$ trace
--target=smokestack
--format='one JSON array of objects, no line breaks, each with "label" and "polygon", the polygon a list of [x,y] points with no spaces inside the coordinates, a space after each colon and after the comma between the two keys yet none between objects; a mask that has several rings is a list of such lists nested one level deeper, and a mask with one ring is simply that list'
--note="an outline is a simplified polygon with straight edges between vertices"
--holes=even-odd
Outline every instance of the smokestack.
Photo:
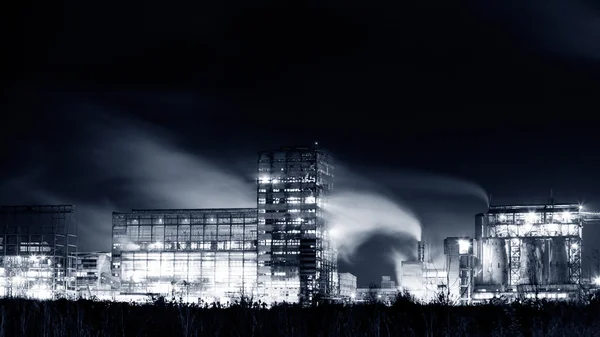
[{"label": "smokestack", "polygon": [[422,241],[418,241],[418,261],[423,263],[424,261],[425,263],[425,243]]}]

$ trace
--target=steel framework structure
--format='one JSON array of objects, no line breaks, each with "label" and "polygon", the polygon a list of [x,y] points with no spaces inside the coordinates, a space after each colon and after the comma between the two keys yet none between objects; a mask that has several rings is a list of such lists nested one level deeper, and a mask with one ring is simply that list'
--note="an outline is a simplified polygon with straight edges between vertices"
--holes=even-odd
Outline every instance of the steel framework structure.
[{"label": "steel framework structure", "polygon": [[558,244],[566,251],[566,258],[568,266],[568,283],[580,285],[581,279],[581,256],[582,230],[585,217],[578,204],[549,204],[547,205],[491,206],[487,214],[483,215],[483,223],[478,225],[477,231],[479,240],[487,238],[499,238],[504,239],[507,245],[508,259],[508,285],[515,286],[530,282],[530,280],[522,280],[523,268],[527,268],[523,263],[523,240],[536,240],[549,246],[547,242],[559,238]]},{"label": "steel framework structure", "polygon": [[324,213],[327,199],[333,188],[334,168],[331,155],[316,146],[312,147],[293,147],[259,153],[257,191],[258,204],[259,258],[258,281],[263,293],[271,295],[274,301],[310,303],[318,295],[325,296],[334,295],[338,292],[337,253],[330,237]]},{"label": "steel framework structure", "polygon": [[257,227],[256,208],[244,208],[242,209],[204,209],[134,210],[128,213],[113,212],[112,279],[116,279],[120,284],[121,294],[156,294],[164,296],[181,298],[191,302],[200,300],[217,301],[227,300],[244,295],[251,296],[256,288],[257,251],[256,253]]},{"label": "steel framework structure", "polygon": [[76,257],[78,244],[77,231],[76,206],[70,205],[26,205],[24,206],[0,206],[0,249],[1,255],[0,268],[2,287],[5,296],[14,296],[38,298],[50,298],[75,296],[76,292]]}]

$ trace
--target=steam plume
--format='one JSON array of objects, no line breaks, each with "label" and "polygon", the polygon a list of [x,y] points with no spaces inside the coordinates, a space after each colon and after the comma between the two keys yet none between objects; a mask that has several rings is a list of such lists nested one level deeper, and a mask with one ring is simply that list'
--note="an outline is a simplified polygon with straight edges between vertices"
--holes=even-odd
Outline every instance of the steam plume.
[{"label": "steam plume", "polygon": [[419,241],[421,236],[421,229],[419,221],[409,210],[400,204],[385,197],[369,191],[344,191],[333,195],[328,206],[328,218],[332,238],[338,250],[340,258],[348,261],[357,248],[374,234],[384,234],[401,237],[407,237]]},{"label": "steam plume", "polygon": [[167,132],[135,119],[120,117],[105,113],[106,109],[76,104],[77,110],[85,115],[94,115],[95,119],[79,119],[75,116],[69,116],[73,130],[81,130],[82,134],[78,141],[57,144],[58,149],[46,144],[34,146],[48,153],[53,153],[54,160],[47,162],[43,169],[27,170],[27,174],[6,178],[1,197],[4,204],[60,203],[77,205],[81,249],[96,250],[109,250],[111,239],[111,215],[113,211],[126,211],[132,208],[198,208],[255,207],[255,188],[252,183],[198,154],[187,151],[175,143],[175,137]]},{"label": "steam plume", "polygon": [[[366,174],[362,176],[348,170],[346,166],[337,164],[337,171],[336,191],[332,197],[329,207],[330,218],[334,240],[339,251],[341,259],[350,262],[358,247],[375,235],[384,234],[393,237],[396,244],[389,250],[388,255],[395,269],[397,280],[400,281],[401,261],[416,260],[417,253],[416,242],[422,240],[422,228],[420,220],[411,207],[399,200],[403,198],[410,200],[414,195],[421,194],[431,198],[463,196],[472,197],[488,205],[488,196],[484,189],[472,182],[452,177],[427,173],[404,171],[391,172],[369,171],[369,176],[377,177],[377,182],[365,178]],[[427,243],[427,253],[436,268],[443,268],[443,253],[441,239],[431,238],[431,243]],[[449,221],[453,214],[449,214],[443,221]]]}]

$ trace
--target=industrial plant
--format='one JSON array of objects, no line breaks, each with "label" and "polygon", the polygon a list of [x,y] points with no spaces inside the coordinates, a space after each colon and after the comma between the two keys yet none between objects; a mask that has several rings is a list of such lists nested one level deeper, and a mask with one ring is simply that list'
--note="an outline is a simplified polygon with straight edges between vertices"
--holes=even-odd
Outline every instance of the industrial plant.
[{"label": "industrial plant", "polygon": [[[78,247],[76,207],[71,205],[37,206],[0,206],[0,297],[57,298],[94,298],[123,301],[142,301],[158,297],[196,303],[228,303],[247,297],[264,303],[283,302],[309,304],[319,300],[358,302],[376,300],[391,304],[399,291],[406,291],[419,300],[427,302],[443,297],[455,304],[472,304],[498,299],[512,300],[530,298],[579,300],[590,284],[582,276],[582,229],[584,224],[600,220],[600,213],[587,212],[578,204],[559,204],[490,206],[486,213],[476,214],[473,237],[449,237],[438,243],[421,241],[413,243],[416,259],[401,262],[400,278],[395,281],[383,275],[380,285],[358,289],[356,275],[338,272],[338,255],[330,235],[325,215],[328,198],[334,191],[335,166],[331,155],[316,145],[307,147],[287,147],[258,153],[255,208],[185,209],[138,209],[112,213],[112,248],[104,252],[80,252]],[[429,252],[432,245],[443,245],[444,265],[435,265]]]},{"label": "industrial plant", "polygon": [[585,212],[580,204],[556,204],[550,203],[541,205],[514,205],[490,206],[487,212],[475,215],[475,224],[474,237],[449,237],[444,240],[445,265],[442,270],[431,268],[432,264],[424,258],[426,246],[420,242],[417,247],[419,261],[406,261],[402,263],[402,285],[421,299],[430,300],[432,295],[444,294],[450,300],[457,304],[481,303],[488,300],[497,299],[513,300],[530,298],[579,300],[590,284],[582,279],[582,230],[585,223],[598,221],[600,213]]}]

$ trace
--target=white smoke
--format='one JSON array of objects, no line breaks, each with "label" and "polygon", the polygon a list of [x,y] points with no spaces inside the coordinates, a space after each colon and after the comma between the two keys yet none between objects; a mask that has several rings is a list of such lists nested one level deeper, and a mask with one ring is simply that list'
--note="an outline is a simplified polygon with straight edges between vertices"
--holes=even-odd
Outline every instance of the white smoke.
[{"label": "white smoke", "polygon": [[347,191],[334,194],[329,201],[327,210],[331,236],[341,258],[350,261],[351,257],[362,244],[375,234],[384,234],[392,236],[405,237],[420,240],[421,234],[420,221],[406,207],[383,196],[366,190],[360,191]]},{"label": "white smoke", "polygon": [[404,253],[397,249],[392,249],[391,253],[390,254],[390,259],[394,266],[396,277],[398,287],[399,286],[401,286],[402,278],[402,268],[401,263],[402,261],[406,261],[413,260],[415,256],[410,256]]},{"label": "white smoke", "polygon": [[107,134],[118,142],[101,144],[96,150],[98,167],[106,173],[106,177],[122,181],[127,194],[132,199],[138,200],[134,207],[187,208],[256,207],[255,187],[226,168],[218,166],[197,154],[193,154],[180,149],[167,139],[155,139],[141,130],[124,128]]},{"label": "white smoke", "polygon": [[[391,248],[388,256],[394,266],[397,280],[401,281],[401,262],[406,261],[417,260],[417,242],[422,240],[422,225],[417,213],[406,204],[400,201],[400,197],[410,198],[415,195],[421,194],[431,197],[447,196],[452,198],[458,196],[472,197],[489,205],[488,196],[484,189],[472,182],[457,178],[428,173],[404,171],[392,172],[370,172],[370,176],[376,177],[377,182],[371,181],[353,172],[349,172],[346,166],[337,164],[338,173],[336,184],[336,191],[331,198],[328,208],[332,235],[341,259],[350,262],[359,247],[373,236],[383,234],[397,239],[397,245]],[[441,239],[432,237],[426,248],[427,259],[432,261],[437,268],[443,268],[443,252]],[[449,221],[453,215],[448,215],[445,220]]]},{"label": "white smoke", "polygon": [[[166,131],[132,118],[117,117],[112,114],[105,114],[105,109],[76,105],[84,115],[94,115],[94,119],[71,117],[74,127],[85,135],[77,141],[59,144],[60,148],[53,148],[45,144],[41,145],[44,152],[65,156],[63,160],[53,160],[42,168],[28,170],[20,176],[8,177],[2,185],[2,202],[8,204],[77,204],[80,249],[95,250],[110,250],[113,211],[127,211],[133,208],[199,208],[256,207],[256,189],[252,181],[248,181],[238,174],[207,159],[200,154],[187,151],[175,143],[175,137]],[[57,176],[56,172],[68,172],[66,176],[61,173]]]}]

